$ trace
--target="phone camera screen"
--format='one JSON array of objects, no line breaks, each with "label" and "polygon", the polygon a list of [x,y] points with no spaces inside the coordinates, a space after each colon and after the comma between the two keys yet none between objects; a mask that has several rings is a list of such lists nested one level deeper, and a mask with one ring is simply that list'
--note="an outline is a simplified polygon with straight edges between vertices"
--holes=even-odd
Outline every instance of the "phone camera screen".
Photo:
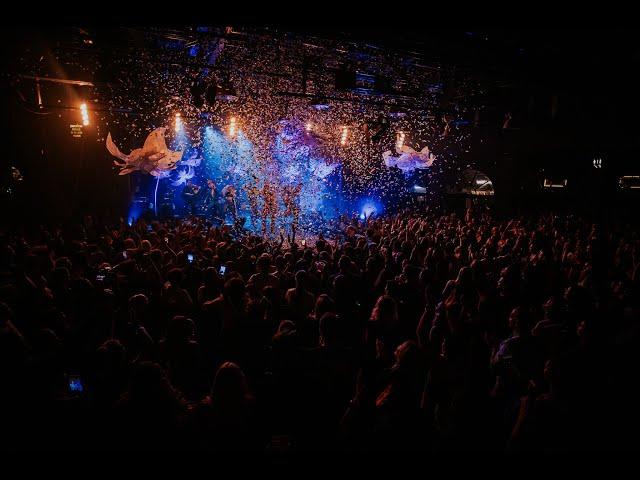
[{"label": "phone camera screen", "polygon": [[80,377],[76,376],[70,376],[69,379],[69,388],[71,392],[82,393],[83,391],[83,386]]}]

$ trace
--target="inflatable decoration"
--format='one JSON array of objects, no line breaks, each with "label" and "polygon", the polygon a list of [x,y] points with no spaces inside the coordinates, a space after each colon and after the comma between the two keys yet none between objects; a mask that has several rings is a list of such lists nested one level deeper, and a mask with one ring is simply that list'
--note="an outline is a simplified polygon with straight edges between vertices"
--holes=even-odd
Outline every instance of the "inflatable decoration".
[{"label": "inflatable decoration", "polygon": [[393,156],[391,151],[386,151],[382,154],[385,165],[389,168],[396,167],[406,174],[418,169],[425,169],[430,168],[435,160],[435,156],[430,152],[428,147],[424,147],[421,151],[417,151],[405,145],[400,148],[395,150],[398,156]]},{"label": "inflatable decoration", "polygon": [[136,171],[140,171],[158,178],[164,178],[168,176],[170,171],[175,169],[182,157],[183,151],[172,151],[167,148],[164,135],[166,128],[162,127],[154,130],[150,133],[144,143],[143,147],[132,150],[128,155],[121,152],[114,143],[109,132],[106,142],[106,147],[110,154],[120,160],[113,163],[121,169],[118,175],[126,175]]}]

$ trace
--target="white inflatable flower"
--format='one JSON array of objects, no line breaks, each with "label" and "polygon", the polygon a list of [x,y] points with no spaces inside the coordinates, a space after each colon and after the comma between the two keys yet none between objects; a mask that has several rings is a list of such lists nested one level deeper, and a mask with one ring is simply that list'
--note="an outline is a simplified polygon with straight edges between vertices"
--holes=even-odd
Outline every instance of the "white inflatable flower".
[{"label": "white inflatable flower", "polygon": [[413,171],[417,169],[426,169],[431,167],[435,161],[435,157],[429,150],[428,146],[425,146],[422,150],[417,151],[405,145],[396,150],[397,156],[393,156],[391,151],[386,151],[382,154],[385,165],[389,168],[393,167],[397,167],[405,174]]},{"label": "white inflatable flower", "polygon": [[182,170],[178,171],[178,177],[176,181],[172,182],[172,185],[175,186],[185,185],[187,181],[191,179],[195,176],[195,171],[194,173],[193,167],[189,166],[186,170]]},{"label": "white inflatable flower", "polygon": [[109,132],[106,142],[106,147],[109,153],[121,161],[114,161],[115,165],[121,168],[119,175],[125,175],[137,171],[150,174],[156,177],[163,178],[167,176],[169,171],[174,170],[182,158],[183,152],[169,150],[166,144],[164,135],[166,128],[162,127],[154,130],[150,133],[144,143],[143,147],[132,150],[128,155],[122,153],[114,143]]}]

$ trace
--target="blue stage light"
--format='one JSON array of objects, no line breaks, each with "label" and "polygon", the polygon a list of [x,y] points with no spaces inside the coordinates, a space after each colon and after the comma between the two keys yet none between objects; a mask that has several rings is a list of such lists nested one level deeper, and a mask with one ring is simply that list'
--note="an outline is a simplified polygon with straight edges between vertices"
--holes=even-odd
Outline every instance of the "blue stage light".
[{"label": "blue stage light", "polygon": [[378,215],[382,213],[383,207],[380,201],[375,199],[367,198],[362,200],[361,199],[359,211],[361,220],[362,219],[368,218],[373,215]]},{"label": "blue stage light", "polygon": [[139,219],[143,212],[143,206],[139,202],[133,201],[130,206],[127,218],[129,218],[127,222],[130,227]]}]

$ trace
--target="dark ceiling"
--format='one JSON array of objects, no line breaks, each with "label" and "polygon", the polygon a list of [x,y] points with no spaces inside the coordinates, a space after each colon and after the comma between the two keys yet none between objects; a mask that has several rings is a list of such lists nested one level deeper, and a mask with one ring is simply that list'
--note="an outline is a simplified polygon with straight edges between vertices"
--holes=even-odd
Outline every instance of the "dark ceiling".
[{"label": "dark ceiling", "polygon": [[[232,29],[240,35],[295,35],[337,40],[412,56],[423,65],[446,66],[449,70],[463,71],[486,87],[484,122],[500,131],[506,111],[513,114],[512,126],[518,127],[522,147],[548,152],[574,150],[603,150],[636,151],[639,147],[636,134],[640,101],[637,85],[639,80],[640,46],[636,40],[637,32],[630,29],[523,29],[457,29],[331,28],[306,27],[282,25],[264,27],[234,25]],[[141,40],[142,32],[154,31],[158,36],[196,41],[203,30],[197,27],[77,28],[36,29],[5,29],[1,31],[5,48],[5,74],[19,73],[21,59],[16,53],[28,45],[33,53],[50,51],[66,41],[72,46],[80,31],[95,40],[99,47],[107,49],[119,43],[135,44]],[[224,27],[214,27],[208,31],[224,32]],[[81,47],[77,57],[82,61]]]}]

